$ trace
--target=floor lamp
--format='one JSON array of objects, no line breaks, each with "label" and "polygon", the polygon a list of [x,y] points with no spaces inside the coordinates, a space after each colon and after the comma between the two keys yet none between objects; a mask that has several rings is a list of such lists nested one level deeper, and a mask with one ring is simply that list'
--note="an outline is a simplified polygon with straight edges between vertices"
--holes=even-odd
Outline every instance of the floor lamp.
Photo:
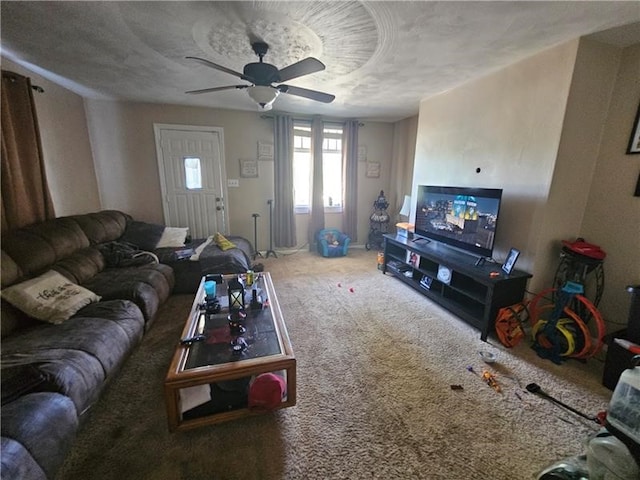
[{"label": "floor lamp", "polygon": [[254,220],[254,251],[252,255],[252,259],[255,260],[256,257],[264,257],[261,253],[258,248],[257,231],[257,218],[261,216],[257,213],[253,213],[252,216]]},{"label": "floor lamp", "polygon": [[273,249],[273,217],[272,213],[273,207],[273,200],[271,199],[270,198],[267,202],[269,206],[269,218],[270,242],[270,246],[266,253],[266,258],[269,258],[270,255],[272,255],[276,258],[277,258],[277,254],[276,253]]}]

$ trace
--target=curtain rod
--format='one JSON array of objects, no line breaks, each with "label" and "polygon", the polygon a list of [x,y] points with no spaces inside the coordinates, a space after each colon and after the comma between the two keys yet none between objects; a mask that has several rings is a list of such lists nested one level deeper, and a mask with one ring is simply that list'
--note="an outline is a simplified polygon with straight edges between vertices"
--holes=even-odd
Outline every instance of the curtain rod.
[{"label": "curtain rod", "polygon": [[[327,123],[343,123],[347,120],[343,119],[322,118]],[[296,121],[311,122],[314,117],[293,117],[293,120]],[[275,115],[271,114],[262,114],[259,118],[266,119],[273,119]],[[359,127],[365,126],[365,124],[361,122],[358,122]]]}]

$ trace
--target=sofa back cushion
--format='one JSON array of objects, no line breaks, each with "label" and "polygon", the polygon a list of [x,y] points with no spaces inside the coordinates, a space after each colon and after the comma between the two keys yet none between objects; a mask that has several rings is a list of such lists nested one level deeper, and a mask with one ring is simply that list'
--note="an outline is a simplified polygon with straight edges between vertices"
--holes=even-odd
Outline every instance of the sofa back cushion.
[{"label": "sofa back cushion", "polygon": [[127,223],[126,229],[122,237],[120,237],[119,241],[133,244],[142,250],[148,251],[152,251],[156,249],[159,242],[163,236],[166,227],[162,225],[132,220]]},{"label": "sofa back cushion", "polygon": [[40,324],[41,322],[29,316],[12,305],[3,299],[0,302],[1,313],[0,320],[0,338],[4,339],[15,332]]},{"label": "sofa back cushion", "polygon": [[40,274],[50,269],[52,265],[81,249],[89,247],[89,240],[76,221],[66,217],[62,217],[11,231],[2,237],[2,250],[11,257],[20,269],[24,277],[29,278]]},{"label": "sofa back cushion", "polygon": [[15,261],[3,250],[1,251],[0,268],[0,274],[1,288],[4,288],[13,284],[17,282],[23,275],[22,271]]},{"label": "sofa back cushion", "polygon": [[[115,241],[122,236],[131,217],[122,212],[111,209],[98,212],[57,218],[11,231],[2,236],[1,283],[3,289],[37,276],[49,270],[57,271],[72,282],[80,285],[86,283],[105,268],[104,258],[96,246],[103,243]],[[3,300],[1,310],[0,323],[2,338],[16,331],[39,323]]]},{"label": "sofa back cushion", "polygon": [[91,245],[95,245],[108,242],[115,241],[123,235],[127,226],[127,222],[132,220],[130,216],[122,212],[114,210],[105,210],[99,212],[67,217],[76,221],[88,239]]},{"label": "sofa back cushion", "polygon": [[52,269],[62,274],[76,284],[83,284],[102,271],[106,266],[104,257],[97,247],[93,246],[87,248],[81,249],[55,263],[52,267]]},{"label": "sofa back cushion", "polygon": [[[91,214],[57,218],[11,231],[2,236],[1,285],[3,289],[39,275],[51,269],[62,274],[74,283],[83,284],[104,269],[104,259],[98,249],[90,245],[104,239],[113,240],[121,235],[126,225],[127,215],[114,211],[105,211]],[[0,323],[0,331],[3,338],[18,330],[37,324],[37,321],[2,300]]]},{"label": "sofa back cushion", "polygon": [[[4,300],[1,300],[0,329],[0,337],[3,338],[15,331],[21,328],[26,328],[37,323],[37,321],[29,317],[25,314],[14,307]],[[1,252],[0,275],[2,289],[18,282],[19,278],[23,278],[23,274],[20,268],[3,249]]]}]

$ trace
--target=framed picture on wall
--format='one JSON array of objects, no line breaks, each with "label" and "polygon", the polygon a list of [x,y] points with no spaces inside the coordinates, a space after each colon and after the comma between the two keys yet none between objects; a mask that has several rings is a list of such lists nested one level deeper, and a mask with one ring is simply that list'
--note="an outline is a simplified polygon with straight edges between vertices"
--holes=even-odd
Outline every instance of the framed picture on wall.
[{"label": "framed picture on wall", "polygon": [[640,104],[639,104],[635,119],[628,146],[626,154],[640,154]]},{"label": "framed picture on wall", "polygon": [[380,176],[380,163],[378,162],[367,162],[366,165],[366,177],[369,178],[379,178]]},{"label": "framed picture on wall", "polygon": [[258,164],[257,160],[240,160],[240,176],[244,178],[256,178],[259,176],[258,171]]},{"label": "framed picture on wall", "polygon": [[258,141],[258,160],[265,161],[274,161],[274,145],[271,143]]},{"label": "framed picture on wall", "polygon": [[358,161],[363,162],[367,160],[367,150],[365,145],[359,145],[357,151]]}]

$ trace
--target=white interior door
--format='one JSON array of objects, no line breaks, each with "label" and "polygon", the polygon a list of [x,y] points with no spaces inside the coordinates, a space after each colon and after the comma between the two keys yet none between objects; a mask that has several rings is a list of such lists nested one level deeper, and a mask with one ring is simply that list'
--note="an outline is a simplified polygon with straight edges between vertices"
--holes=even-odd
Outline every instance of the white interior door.
[{"label": "white interior door", "polygon": [[154,124],[154,128],[163,203],[164,220],[168,226],[188,227],[192,238],[205,238],[218,232],[227,234],[227,223],[225,206],[226,192],[226,179],[224,155],[223,128],[191,126]]}]

